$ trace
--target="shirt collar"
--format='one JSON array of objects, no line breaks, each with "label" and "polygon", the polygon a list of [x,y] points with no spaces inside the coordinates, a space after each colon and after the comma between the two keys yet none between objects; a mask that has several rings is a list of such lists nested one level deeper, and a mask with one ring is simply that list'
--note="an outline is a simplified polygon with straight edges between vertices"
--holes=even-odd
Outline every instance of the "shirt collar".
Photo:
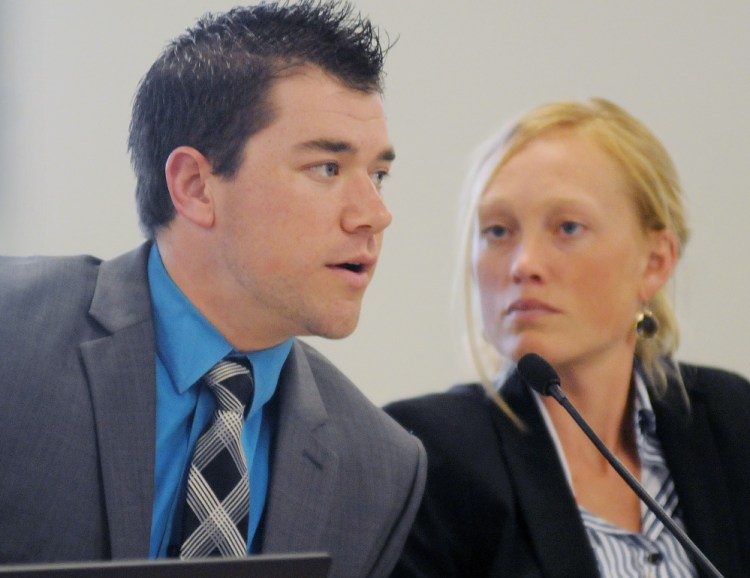
[{"label": "shirt collar", "polygon": [[[213,365],[233,351],[233,347],[188,299],[170,277],[164,266],[156,243],[153,243],[149,257],[148,273],[154,320],[157,353],[177,391],[183,393],[193,386]],[[263,397],[269,398],[275,389],[281,369],[291,349],[293,340],[289,339],[274,347],[246,354],[252,363],[256,385],[269,384],[273,386],[262,388],[267,391]],[[259,405],[254,402],[253,407]]]},{"label": "shirt collar", "polygon": [[[645,383],[639,372],[635,372],[635,391],[634,408],[635,430],[638,436],[646,435],[651,437],[656,436],[656,420],[655,415]],[[640,447],[641,443],[640,437],[638,441]]]}]

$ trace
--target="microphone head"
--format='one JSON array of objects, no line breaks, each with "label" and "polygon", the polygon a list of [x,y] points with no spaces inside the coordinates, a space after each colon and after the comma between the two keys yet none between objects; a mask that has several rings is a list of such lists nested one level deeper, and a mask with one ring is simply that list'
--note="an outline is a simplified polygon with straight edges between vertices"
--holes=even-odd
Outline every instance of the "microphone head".
[{"label": "microphone head", "polygon": [[554,368],[542,357],[538,354],[534,353],[528,353],[521,357],[517,365],[518,371],[523,381],[539,393],[546,396],[551,394],[550,388],[553,386],[560,386],[560,380]]}]

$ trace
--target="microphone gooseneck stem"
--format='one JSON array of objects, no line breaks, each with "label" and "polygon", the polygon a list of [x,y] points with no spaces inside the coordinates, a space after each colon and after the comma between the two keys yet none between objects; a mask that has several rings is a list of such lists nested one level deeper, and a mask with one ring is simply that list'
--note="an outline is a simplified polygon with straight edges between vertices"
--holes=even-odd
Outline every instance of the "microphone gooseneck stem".
[{"label": "microphone gooseneck stem", "polygon": [[692,541],[688,536],[645,490],[631,473],[604,444],[566,397],[558,385],[554,384],[548,387],[548,392],[562,405],[617,472],[654,514],[672,533],[679,542],[694,558],[699,565],[714,578],[723,578],[721,573]]}]

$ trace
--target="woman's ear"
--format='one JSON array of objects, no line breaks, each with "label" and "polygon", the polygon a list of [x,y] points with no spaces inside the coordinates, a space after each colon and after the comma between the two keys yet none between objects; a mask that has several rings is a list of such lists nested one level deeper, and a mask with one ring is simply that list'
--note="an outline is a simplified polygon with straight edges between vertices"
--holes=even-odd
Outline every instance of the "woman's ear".
[{"label": "woman's ear", "polygon": [[210,189],[207,185],[207,178],[211,175],[212,167],[206,157],[195,148],[187,146],[180,146],[172,151],[167,160],[165,168],[165,173],[167,184],[171,199],[178,214],[189,221],[201,227],[207,228],[212,226],[214,221],[214,204]]},{"label": "woman's ear", "polygon": [[647,302],[665,285],[672,275],[676,267],[679,257],[679,244],[675,233],[669,230],[649,231],[647,241],[647,260],[643,274],[641,288],[639,296],[643,303]]}]

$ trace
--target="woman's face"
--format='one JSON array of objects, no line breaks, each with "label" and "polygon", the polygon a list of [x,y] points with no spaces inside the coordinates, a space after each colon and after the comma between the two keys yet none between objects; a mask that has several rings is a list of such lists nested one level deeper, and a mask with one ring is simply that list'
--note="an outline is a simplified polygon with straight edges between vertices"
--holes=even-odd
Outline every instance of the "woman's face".
[{"label": "woman's face", "polygon": [[479,201],[473,251],[473,270],[479,290],[485,336],[503,356],[516,361],[527,352],[537,352],[557,367],[608,359],[613,355],[633,357],[635,345],[634,320],[640,304],[652,296],[665,280],[654,280],[653,236],[644,234],[638,221],[626,175],[619,165],[591,140],[565,129],[535,138],[518,151],[494,177]]}]

